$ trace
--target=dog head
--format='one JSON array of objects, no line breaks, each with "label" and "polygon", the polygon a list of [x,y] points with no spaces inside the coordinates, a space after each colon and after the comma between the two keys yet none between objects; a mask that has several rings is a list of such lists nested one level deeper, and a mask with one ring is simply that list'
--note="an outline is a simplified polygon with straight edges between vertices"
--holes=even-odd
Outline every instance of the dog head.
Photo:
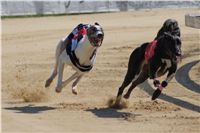
[{"label": "dog head", "polygon": [[168,19],[164,22],[163,27],[164,27],[166,31],[164,32],[169,32],[173,35],[179,35],[175,32],[177,32],[177,30],[179,30],[178,22],[174,19]]},{"label": "dog head", "polygon": [[171,35],[175,35],[180,37],[180,29],[178,23],[175,19],[167,19],[163,24],[163,25],[159,31],[156,38],[157,39],[163,35],[165,31],[166,32],[167,32],[171,34]]},{"label": "dog head", "polygon": [[104,37],[104,32],[102,27],[97,23],[95,23],[95,24],[90,26],[87,30],[87,34],[90,42],[92,45],[92,46],[96,47],[100,47],[103,41]]},{"label": "dog head", "polygon": [[164,35],[165,40],[166,44],[165,46],[168,47],[172,54],[176,56],[176,57],[180,57],[182,55],[181,46],[181,42],[182,44],[180,37],[176,35],[172,35],[169,33],[165,32]]}]

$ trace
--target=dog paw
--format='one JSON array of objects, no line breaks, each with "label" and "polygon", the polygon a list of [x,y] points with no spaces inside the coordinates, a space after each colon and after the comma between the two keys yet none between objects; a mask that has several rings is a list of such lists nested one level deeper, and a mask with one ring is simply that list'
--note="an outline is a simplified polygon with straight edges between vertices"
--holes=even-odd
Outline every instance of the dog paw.
[{"label": "dog paw", "polygon": [[45,87],[45,88],[49,87],[52,81],[53,80],[50,79],[46,80]]},{"label": "dog paw", "polygon": [[72,93],[76,95],[78,94],[76,87],[72,87]]},{"label": "dog paw", "polygon": [[62,91],[57,89],[55,90],[58,94],[59,93]]},{"label": "dog paw", "polygon": [[161,90],[159,88],[155,90],[152,96],[152,100],[154,100],[160,96],[161,92]]},{"label": "dog paw", "polygon": [[56,87],[55,90],[57,93],[60,93],[62,89],[60,88],[62,87]]},{"label": "dog paw", "polygon": [[159,87],[160,83],[160,81],[155,79],[153,82],[154,86],[155,87]]},{"label": "dog paw", "polygon": [[79,93],[75,90],[72,90],[72,93],[76,95]]},{"label": "dog paw", "polygon": [[131,96],[129,94],[125,94],[124,97],[126,99],[127,99]]}]

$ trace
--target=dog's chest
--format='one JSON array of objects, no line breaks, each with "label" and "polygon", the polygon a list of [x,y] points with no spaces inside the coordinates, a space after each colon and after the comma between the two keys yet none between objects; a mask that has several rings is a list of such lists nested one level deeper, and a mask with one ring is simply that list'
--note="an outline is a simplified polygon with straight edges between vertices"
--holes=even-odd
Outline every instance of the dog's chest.
[{"label": "dog's chest", "polygon": [[159,77],[163,75],[167,72],[167,69],[171,67],[171,60],[169,59],[161,59],[161,64],[156,73],[157,77]]},{"label": "dog's chest", "polygon": [[165,67],[166,69],[171,67],[172,65],[171,60],[169,59],[162,58],[161,61],[164,65],[165,63]]},{"label": "dog's chest", "polygon": [[91,60],[91,56],[92,56],[95,49],[93,46],[92,47],[87,37],[85,37],[81,40],[80,41],[75,51],[76,55],[79,60],[80,64],[84,65],[88,65],[93,64],[93,60]]}]

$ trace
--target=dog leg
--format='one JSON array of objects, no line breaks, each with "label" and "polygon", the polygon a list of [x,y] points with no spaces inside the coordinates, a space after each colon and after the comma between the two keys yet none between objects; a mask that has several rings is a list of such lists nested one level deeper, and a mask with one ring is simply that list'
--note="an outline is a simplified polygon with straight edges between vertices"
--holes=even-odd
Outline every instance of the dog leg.
[{"label": "dog leg", "polygon": [[55,87],[56,92],[59,92],[57,93],[61,92],[62,86],[62,80],[63,76],[64,64],[60,58],[58,66],[58,79],[56,89]]},{"label": "dog leg", "polygon": [[136,48],[131,54],[129,59],[128,68],[127,72],[122,85],[119,89],[118,92],[117,97],[116,104],[119,103],[122,96],[123,92],[126,86],[127,87],[134,79],[135,77],[136,79],[136,75],[138,75],[143,67],[144,61],[144,56],[143,56],[145,51],[144,50],[147,44],[146,42],[145,44],[144,44],[140,47]]},{"label": "dog leg", "polygon": [[146,80],[148,79],[148,73],[145,71],[146,72],[142,72],[136,80],[132,82],[132,83],[126,94],[124,96],[125,99],[128,99],[129,98],[132,91],[136,86],[142,83]]},{"label": "dog leg", "polygon": [[123,82],[118,91],[117,96],[115,103],[115,105],[118,105],[120,103],[122,96],[122,94],[125,88],[130,84],[133,79],[135,75],[131,73],[128,71]]},{"label": "dog leg", "polygon": [[72,87],[72,93],[76,95],[78,94],[77,89],[77,85],[80,80],[81,80],[82,76],[81,74],[79,77],[78,75],[78,78],[73,82]]},{"label": "dog leg", "polygon": [[49,78],[46,80],[45,87],[49,87],[53,80],[57,75],[58,67],[58,63],[59,57],[64,48],[64,44],[65,45],[62,40],[58,43],[56,50],[55,57],[56,62],[55,60],[55,63],[54,68]]},{"label": "dog leg", "polygon": [[46,80],[45,86],[46,88],[49,87],[55,77],[56,77],[57,73],[57,68],[55,67],[52,72],[51,76]]},{"label": "dog leg", "polygon": [[62,82],[62,88],[66,86],[68,84],[73,80],[78,77],[79,73],[77,72],[76,71],[73,75],[66,80]]}]

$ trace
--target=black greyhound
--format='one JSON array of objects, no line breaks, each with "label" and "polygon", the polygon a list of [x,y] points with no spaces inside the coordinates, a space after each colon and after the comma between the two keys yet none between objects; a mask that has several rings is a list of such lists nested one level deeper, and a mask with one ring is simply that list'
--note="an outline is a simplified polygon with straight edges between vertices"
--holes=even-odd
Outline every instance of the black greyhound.
[{"label": "black greyhound", "polygon": [[[132,81],[132,84],[125,95],[124,94],[124,98],[128,99],[129,98],[132,91],[135,87],[149,78],[154,80],[154,87],[158,87],[154,93],[151,100],[155,100],[161,93],[162,89],[166,87],[168,83],[174,76],[177,69],[177,65],[178,61],[177,60],[178,56],[181,56],[181,41],[179,36],[173,36],[169,33],[165,33],[155,41],[152,42],[154,43],[145,43],[143,44],[139,47],[134,50],[130,56],[128,65],[128,69],[126,75],[122,84],[118,91],[117,95],[116,106],[120,101],[124,90]],[[161,86],[159,80],[155,79],[157,78],[164,75],[167,71],[168,73],[166,80],[162,81]],[[153,51],[152,57],[150,57],[149,58],[147,49],[151,49],[151,48],[154,44],[155,48]]]}]

